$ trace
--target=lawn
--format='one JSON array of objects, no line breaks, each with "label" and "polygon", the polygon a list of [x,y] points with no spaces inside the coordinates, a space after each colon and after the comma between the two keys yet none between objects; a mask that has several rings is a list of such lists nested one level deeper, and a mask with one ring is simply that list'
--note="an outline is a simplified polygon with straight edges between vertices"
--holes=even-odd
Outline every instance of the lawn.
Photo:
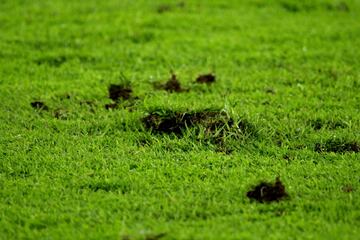
[{"label": "lawn", "polygon": [[83,1],[1,0],[0,8],[0,239],[224,239],[360,239],[360,1],[314,0],[213,0],[159,1],[133,0]]}]

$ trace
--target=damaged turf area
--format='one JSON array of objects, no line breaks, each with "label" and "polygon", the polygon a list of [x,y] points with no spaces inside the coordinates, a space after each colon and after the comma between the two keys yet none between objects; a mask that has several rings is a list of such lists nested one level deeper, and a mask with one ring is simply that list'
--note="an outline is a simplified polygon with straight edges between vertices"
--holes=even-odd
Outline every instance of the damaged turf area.
[{"label": "damaged turf area", "polygon": [[360,211],[360,104],[360,47],[359,28],[360,2],[356,0],[216,0],[208,1],[186,0],[126,0],[86,1],[0,0],[0,239],[51,239],[55,240],[82,239],[150,240],[207,239],[211,240],[250,239],[358,239],[360,235],[359,221]]}]

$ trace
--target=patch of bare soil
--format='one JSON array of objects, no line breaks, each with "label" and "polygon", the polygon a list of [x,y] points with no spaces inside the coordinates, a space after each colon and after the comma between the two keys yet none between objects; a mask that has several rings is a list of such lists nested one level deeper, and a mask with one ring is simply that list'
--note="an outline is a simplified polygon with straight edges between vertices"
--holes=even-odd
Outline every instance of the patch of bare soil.
[{"label": "patch of bare soil", "polygon": [[274,183],[262,182],[254,187],[253,188],[253,189],[247,192],[247,197],[253,200],[257,201],[261,203],[267,203],[276,201],[277,202],[284,199],[289,196],[288,195],[286,191],[284,185],[281,181],[279,177],[277,177]]},{"label": "patch of bare soil", "polygon": [[40,101],[34,101],[30,103],[33,108],[35,109],[47,111],[49,110],[49,108],[44,102]]},{"label": "patch of bare soil", "polygon": [[145,117],[141,119],[146,129],[151,131],[154,133],[164,134],[168,134],[173,133],[177,135],[182,135],[183,131],[189,128],[197,126],[203,126],[206,132],[212,132],[226,125],[231,126],[234,124],[232,119],[224,112],[219,111],[207,110],[196,112],[179,112],[168,110],[158,111],[151,112]]},{"label": "patch of bare soil", "polygon": [[216,81],[216,77],[215,75],[210,73],[211,74],[207,74],[199,75],[196,79],[196,83],[204,84],[208,84],[209,85],[215,82]]},{"label": "patch of bare soil", "polygon": [[154,88],[158,90],[165,90],[172,93],[172,92],[176,92],[178,93],[186,91],[189,91],[186,89],[182,88],[181,84],[177,77],[174,73],[172,73],[170,78],[167,82],[163,84],[157,83],[154,84]]},{"label": "patch of bare soil", "polygon": [[109,94],[109,98],[116,102],[120,100],[126,100],[130,99],[132,92],[132,90],[130,86],[126,86],[121,84],[117,85],[118,84],[111,84],[108,89]]}]

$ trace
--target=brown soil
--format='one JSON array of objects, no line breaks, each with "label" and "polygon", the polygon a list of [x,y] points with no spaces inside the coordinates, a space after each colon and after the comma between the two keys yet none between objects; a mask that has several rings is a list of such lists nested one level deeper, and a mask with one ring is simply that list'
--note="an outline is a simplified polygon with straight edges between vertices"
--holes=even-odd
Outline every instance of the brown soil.
[{"label": "brown soil", "polygon": [[199,75],[196,79],[196,83],[204,84],[204,83],[209,85],[210,84],[214,83],[216,80],[216,76],[213,74],[206,74],[202,75]]},{"label": "brown soil", "polygon": [[261,203],[265,203],[283,200],[285,198],[289,196],[285,190],[285,187],[278,177],[277,177],[274,183],[261,182],[261,183],[257,185],[251,190],[247,192],[247,197],[253,200],[257,201]]},{"label": "brown soil", "polygon": [[33,101],[32,103],[31,101],[31,106],[35,109],[47,111],[50,109],[48,107],[44,102],[40,101]]},{"label": "brown soil", "polygon": [[142,121],[146,129],[151,131],[154,133],[164,134],[168,134],[173,133],[177,135],[181,135],[186,128],[190,128],[195,126],[200,125],[204,127],[206,132],[213,132],[225,126],[225,125],[232,126],[234,121],[228,117],[226,113],[218,111],[207,110],[198,112],[176,112],[169,110],[163,110],[161,114],[160,111],[154,111],[148,114],[146,117],[142,118]]},{"label": "brown soil", "polygon": [[182,88],[180,83],[176,75],[172,73],[171,77],[165,84],[161,84],[155,83],[154,86],[155,89],[165,90],[169,92],[183,92],[188,90]]},{"label": "brown soil", "polygon": [[126,100],[130,99],[132,92],[132,91],[131,87],[120,84],[120,85],[115,84],[111,84],[108,89],[109,94],[109,98],[116,102],[117,101],[122,100]]},{"label": "brown soil", "polygon": [[329,152],[340,153],[353,152],[358,153],[360,150],[360,145],[358,142],[354,141],[347,141],[339,139],[331,139],[323,143],[316,143],[315,147],[315,151],[320,153],[323,152]]}]

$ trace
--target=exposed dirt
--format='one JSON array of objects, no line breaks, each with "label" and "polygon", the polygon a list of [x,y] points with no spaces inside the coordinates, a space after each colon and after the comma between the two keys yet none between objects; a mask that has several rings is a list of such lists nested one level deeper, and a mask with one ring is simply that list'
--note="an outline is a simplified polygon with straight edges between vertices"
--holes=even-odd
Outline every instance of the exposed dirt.
[{"label": "exposed dirt", "polygon": [[142,118],[142,121],[146,129],[151,131],[154,133],[164,134],[168,134],[173,133],[177,135],[181,135],[185,129],[193,127],[197,125],[205,128],[205,132],[213,132],[225,126],[225,125],[230,126],[234,124],[232,119],[228,117],[226,113],[219,111],[207,110],[196,112],[177,112],[169,110],[162,110],[158,111],[154,111],[149,113],[146,117]]},{"label": "exposed dirt", "polygon": [[196,83],[204,84],[208,84],[209,85],[215,82],[216,81],[216,77],[215,75],[210,73],[211,74],[207,74],[199,75],[196,79]]},{"label": "exposed dirt", "polygon": [[285,190],[285,186],[281,181],[279,177],[277,177],[274,183],[261,182],[261,183],[257,185],[251,190],[247,192],[247,197],[253,200],[257,201],[261,203],[265,203],[272,202],[276,201],[277,202],[284,199],[289,196]]},{"label": "exposed dirt", "polygon": [[141,119],[144,128],[154,134],[174,134],[179,137],[181,137],[189,130],[190,132],[195,134],[195,139],[206,145],[216,146],[215,151],[226,154],[230,154],[241,145],[240,141],[257,134],[256,128],[246,120],[241,120],[236,122],[223,111],[213,110],[207,110],[187,112],[167,110],[158,110],[151,112],[146,116]]},{"label": "exposed dirt", "polygon": [[358,153],[360,150],[360,145],[358,142],[354,141],[350,141],[338,139],[330,139],[323,143],[316,143],[315,146],[315,151],[320,153],[323,152],[329,152],[340,153],[353,152]]},{"label": "exposed dirt", "polygon": [[319,130],[325,128],[331,130],[333,130],[341,128],[346,128],[347,126],[348,125],[344,122],[340,120],[327,120],[319,119],[320,118],[312,120],[309,121],[309,125],[315,130]]},{"label": "exposed dirt", "polygon": [[172,73],[170,79],[164,84],[155,83],[154,86],[155,89],[161,90],[165,90],[169,92],[176,92],[180,93],[181,92],[188,91],[187,89],[183,89],[181,86],[181,84],[177,77],[174,73]]},{"label": "exposed dirt", "polygon": [[32,103],[31,101],[31,106],[35,109],[47,111],[49,110],[49,108],[44,102],[40,101],[33,101]]},{"label": "exposed dirt", "polygon": [[116,102],[120,100],[127,100],[131,98],[132,90],[130,86],[126,86],[121,84],[117,85],[118,84],[112,84],[108,87],[109,97],[109,98]]}]

